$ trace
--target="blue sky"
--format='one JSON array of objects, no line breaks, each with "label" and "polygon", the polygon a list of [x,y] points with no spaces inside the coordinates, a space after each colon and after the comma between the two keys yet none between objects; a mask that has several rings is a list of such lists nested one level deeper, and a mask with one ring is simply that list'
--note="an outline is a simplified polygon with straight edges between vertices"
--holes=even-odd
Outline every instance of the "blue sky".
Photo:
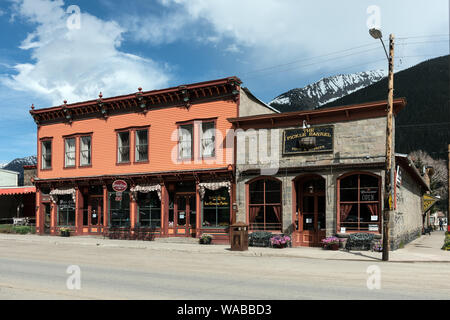
[{"label": "blue sky", "polygon": [[332,75],[387,68],[382,45],[368,35],[368,25],[379,24],[387,39],[390,32],[396,35],[396,70],[404,69],[426,59],[448,54],[449,13],[448,0],[420,1],[402,0],[392,1],[358,0],[336,1],[260,0],[67,0],[0,0],[0,164],[17,158],[36,154],[36,127],[28,113],[31,103],[40,108],[62,104],[65,99],[72,102],[96,98],[100,90],[105,97],[134,92],[140,87],[149,90],[237,75],[255,95],[267,102],[290,89],[304,86]]}]

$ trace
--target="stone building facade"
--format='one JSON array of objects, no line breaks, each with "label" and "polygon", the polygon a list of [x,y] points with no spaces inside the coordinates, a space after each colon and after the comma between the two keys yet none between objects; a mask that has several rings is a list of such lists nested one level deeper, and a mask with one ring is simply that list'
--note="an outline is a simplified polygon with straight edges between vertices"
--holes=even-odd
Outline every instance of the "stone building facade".
[{"label": "stone building facade", "polygon": [[[260,230],[290,234],[295,246],[318,246],[323,238],[334,235],[345,237],[354,232],[370,232],[381,238],[386,142],[386,101],[356,105],[272,115],[265,115],[230,119],[237,129],[236,181],[237,185],[236,204],[238,209],[235,219],[248,223],[253,231]],[[420,175],[410,178],[409,173],[405,175],[405,185],[400,188],[398,193],[406,202],[400,203],[391,222],[392,247],[397,248],[401,242],[410,241],[421,227],[420,198],[425,186],[424,182],[416,182]],[[405,99],[396,99],[394,103],[395,115],[406,105]],[[402,222],[393,223],[396,219]]]}]

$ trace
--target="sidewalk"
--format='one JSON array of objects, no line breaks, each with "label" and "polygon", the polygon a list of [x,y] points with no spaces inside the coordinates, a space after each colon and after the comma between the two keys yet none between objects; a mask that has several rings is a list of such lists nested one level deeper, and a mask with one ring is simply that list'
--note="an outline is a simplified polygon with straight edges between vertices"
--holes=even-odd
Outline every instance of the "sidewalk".
[{"label": "sidewalk", "polygon": [[[198,239],[170,238],[163,238],[152,241],[118,240],[103,239],[103,237],[84,236],[68,237],[29,235],[0,234],[0,241],[14,241],[60,245],[95,246],[118,248],[127,248],[181,252],[236,255],[247,256],[263,256],[301,258],[332,260],[369,261],[377,262],[381,261],[382,253],[367,251],[352,251],[348,252],[344,250],[334,251],[304,247],[280,249],[269,248],[249,247],[249,251],[231,251],[229,245],[202,245],[198,244]],[[450,252],[441,250],[444,239],[444,231],[434,231],[429,235],[425,235],[408,244],[402,249],[390,252],[389,257],[389,261],[394,262],[450,262]]]}]

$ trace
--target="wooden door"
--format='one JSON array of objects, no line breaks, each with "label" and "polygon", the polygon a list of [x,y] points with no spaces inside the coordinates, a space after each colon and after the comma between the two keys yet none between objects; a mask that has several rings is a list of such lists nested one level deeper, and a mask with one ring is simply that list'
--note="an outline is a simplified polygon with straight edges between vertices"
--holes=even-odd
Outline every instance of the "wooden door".
[{"label": "wooden door", "polygon": [[189,237],[193,232],[195,235],[196,227],[196,199],[195,194],[178,194],[175,196],[174,213],[174,232],[176,235]]},{"label": "wooden door", "polygon": [[100,233],[102,232],[103,210],[103,197],[91,197],[89,203],[88,210],[89,228],[90,233]]},{"label": "wooden door", "polygon": [[44,233],[46,234],[50,234],[51,220],[51,207],[50,203],[45,203],[44,206]]},{"label": "wooden door", "polygon": [[305,181],[299,184],[297,193],[298,197],[297,202],[298,224],[298,241],[301,246],[320,246],[322,238],[325,238],[326,232],[326,213],[325,209],[326,207],[324,187],[324,181],[319,180],[324,178],[313,178],[315,179]]}]

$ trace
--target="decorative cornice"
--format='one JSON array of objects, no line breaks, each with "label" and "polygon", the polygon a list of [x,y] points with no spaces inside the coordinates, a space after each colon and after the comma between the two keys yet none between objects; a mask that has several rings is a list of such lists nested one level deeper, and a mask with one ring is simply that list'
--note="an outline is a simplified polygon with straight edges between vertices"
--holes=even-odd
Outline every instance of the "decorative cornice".
[{"label": "decorative cornice", "polygon": [[39,109],[31,108],[30,113],[38,125],[64,122],[68,121],[71,122],[83,119],[97,117],[106,119],[112,115],[131,112],[144,113],[156,108],[181,107],[189,108],[191,105],[219,99],[226,99],[235,100],[239,93],[241,81],[238,77],[230,77],[222,79],[192,84],[164,89],[145,92],[140,87],[136,93],[108,98],[104,98],[100,92],[99,99],[70,104],[65,101],[64,105],[55,107]]},{"label": "decorative cornice", "polygon": [[[311,125],[318,124],[353,120],[380,117],[385,117],[387,114],[387,101],[378,101],[374,102],[369,102],[358,104],[311,110],[290,112],[275,114],[268,114],[234,118],[228,118],[229,122],[240,128],[253,127],[253,128],[266,127],[283,127],[290,126],[295,124],[299,125],[304,121]],[[406,98],[398,98],[394,100],[394,115],[397,115],[406,105]]]}]

